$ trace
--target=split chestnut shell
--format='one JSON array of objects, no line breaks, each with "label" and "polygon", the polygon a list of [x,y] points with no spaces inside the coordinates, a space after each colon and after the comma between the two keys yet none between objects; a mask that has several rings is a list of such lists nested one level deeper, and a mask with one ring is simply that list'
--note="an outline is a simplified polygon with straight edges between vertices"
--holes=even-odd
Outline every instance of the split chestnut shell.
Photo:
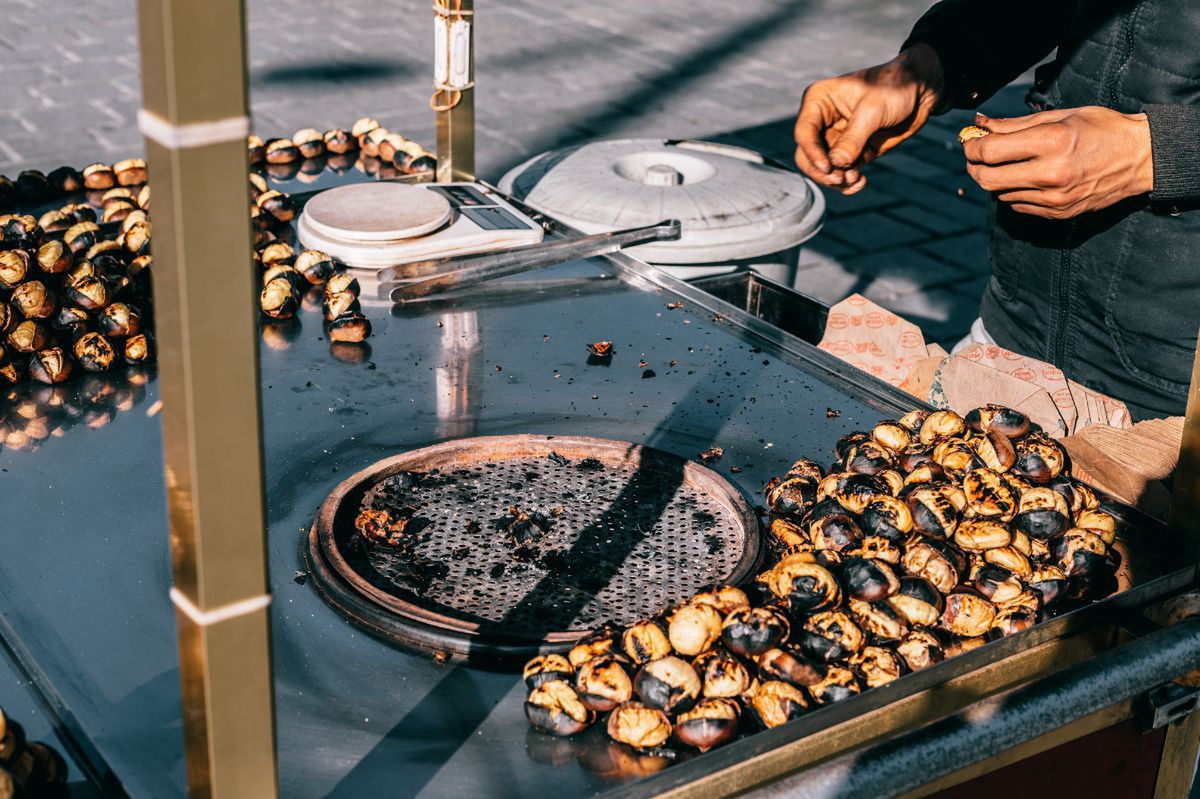
[{"label": "split chestnut shell", "polygon": [[802,691],[789,683],[775,680],[770,680],[760,684],[750,700],[750,710],[756,721],[764,728],[773,728],[799,717],[809,708],[808,700]]},{"label": "split chestnut shell", "polygon": [[527,686],[532,689],[552,680],[560,680],[570,682],[574,677],[574,669],[564,656],[557,654],[539,655],[527,662],[523,669],[523,678]]},{"label": "split chestnut shell", "polygon": [[694,656],[710,648],[720,639],[722,628],[722,615],[714,608],[706,604],[688,603],[675,610],[668,619],[668,637],[673,649],[681,655]]},{"label": "split chestnut shell", "polygon": [[702,686],[700,678],[695,669],[686,661],[673,655],[647,662],[637,673],[633,682],[634,689],[640,699],[648,706],[673,714],[685,711],[694,705],[700,695]]},{"label": "split chestnut shell", "polygon": [[598,712],[606,712],[631,699],[633,694],[633,684],[626,668],[627,661],[618,655],[608,654],[599,656],[583,662],[579,667],[575,677],[575,685],[581,700],[589,708]]},{"label": "split chestnut shell", "polygon": [[774,647],[787,638],[790,632],[790,626],[786,618],[778,612],[768,608],[745,608],[733,612],[725,619],[722,632],[722,639],[729,650],[745,657],[753,657]]},{"label": "split chestnut shell", "polygon": [[734,700],[718,698],[701,699],[691,710],[682,713],[677,717],[674,730],[676,738],[681,742],[705,752],[731,740],[736,736],[739,723],[740,707]]},{"label": "split chestnut shell", "polygon": [[629,745],[637,749],[648,749],[660,746],[668,740],[672,733],[672,725],[669,717],[663,711],[635,702],[627,702],[612,710],[607,723],[607,734],[615,741]]},{"label": "split chestnut shell", "polygon": [[702,680],[702,695],[706,697],[721,697],[728,698],[739,697],[749,689],[752,681],[751,674],[742,662],[727,651],[720,647],[700,654],[693,661],[693,665]]},{"label": "split chestnut shell", "polygon": [[525,714],[531,725],[555,735],[568,736],[581,732],[595,721],[595,713],[586,707],[570,684],[560,680],[553,680],[542,684],[532,690],[525,703]]}]

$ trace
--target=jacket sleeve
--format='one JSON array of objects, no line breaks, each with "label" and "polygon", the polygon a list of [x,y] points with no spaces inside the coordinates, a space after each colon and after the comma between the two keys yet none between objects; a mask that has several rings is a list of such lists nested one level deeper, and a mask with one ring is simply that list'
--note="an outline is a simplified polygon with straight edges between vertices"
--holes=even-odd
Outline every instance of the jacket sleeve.
[{"label": "jacket sleeve", "polygon": [[1026,70],[1039,62],[1058,46],[1070,17],[1072,0],[1004,0],[998,3],[981,0],[941,0],[919,19],[902,48],[919,43],[928,44],[938,55],[944,71],[945,89],[942,108],[975,108]]},{"label": "jacket sleeve", "polygon": [[1142,111],[1147,115],[1150,131],[1153,168],[1153,187],[1150,197],[1152,201],[1169,203],[1200,200],[1200,149],[1196,145],[1196,132],[1200,127],[1200,106],[1186,105],[1151,105],[1143,106]]}]

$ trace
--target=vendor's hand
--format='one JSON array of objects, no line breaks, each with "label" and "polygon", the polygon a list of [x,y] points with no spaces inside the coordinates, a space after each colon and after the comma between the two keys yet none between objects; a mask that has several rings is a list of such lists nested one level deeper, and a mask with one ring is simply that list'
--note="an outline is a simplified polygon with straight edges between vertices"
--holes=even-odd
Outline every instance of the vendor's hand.
[{"label": "vendor's hand", "polygon": [[1150,192],[1154,186],[1149,127],[1146,114],[1124,114],[1107,108],[1094,106],[1044,112],[1013,119],[991,119],[978,115],[975,123],[991,131],[990,135],[964,142],[968,173],[983,189],[995,193],[1001,201],[1011,204],[1013,210],[1050,219],[1067,219],[1082,213],[1107,207],[1124,199]]},{"label": "vendor's hand", "polygon": [[867,184],[860,168],[905,140],[922,127],[937,104],[942,85],[942,68],[936,53],[926,45],[919,43],[885,64],[814,83],[806,90],[795,126],[796,162],[802,172],[820,184],[851,195]]}]

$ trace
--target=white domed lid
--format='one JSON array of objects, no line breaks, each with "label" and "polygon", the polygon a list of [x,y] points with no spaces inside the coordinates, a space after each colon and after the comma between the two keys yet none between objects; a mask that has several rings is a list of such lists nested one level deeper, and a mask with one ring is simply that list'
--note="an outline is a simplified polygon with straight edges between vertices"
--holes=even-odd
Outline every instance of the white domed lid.
[{"label": "white domed lid", "polygon": [[625,139],[599,142],[540,154],[510,171],[500,180],[500,190],[588,234],[653,224],[666,219],[680,219],[684,233],[678,241],[654,243],[631,248],[630,253],[653,263],[676,264],[708,263],[757,257],[794,247],[818,232],[824,217],[824,201],[819,190],[803,176],[762,163],[761,157],[745,149],[702,142],[671,142],[655,139]]}]

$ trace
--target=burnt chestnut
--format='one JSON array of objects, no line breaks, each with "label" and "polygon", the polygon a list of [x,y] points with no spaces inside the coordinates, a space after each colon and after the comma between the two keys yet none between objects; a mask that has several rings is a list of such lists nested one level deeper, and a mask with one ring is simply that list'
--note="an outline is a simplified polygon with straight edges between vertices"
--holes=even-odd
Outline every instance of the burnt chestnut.
[{"label": "burnt chestnut", "polygon": [[990,404],[975,409],[968,413],[965,420],[970,429],[977,433],[997,432],[1008,438],[1019,438],[1029,432],[1031,422],[1029,417],[1019,411],[1000,405]]},{"label": "burnt chestnut", "polygon": [[799,548],[811,546],[812,542],[804,528],[799,524],[783,518],[773,518],[770,523],[768,529],[769,540],[774,550],[780,553]]},{"label": "burnt chestnut", "polygon": [[101,163],[93,163],[83,167],[82,174],[84,186],[88,189],[97,190],[103,190],[111,188],[116,185],[116,176],[113,168],[109,165]]},{"label": "burnt chestnut", "polygon": [[797,476],[790,476],[782,478],[773,478],[767,485],[765,491],[765,497],[767,505],[773,512],[782,514],[801,513],[809,507],[815,501],[817,484],[809,478]]},{"label": "burnt chestnut", "polygon": [[824,664],[805,655],[799,648],[792,646],[769,649],[757,658],[759,676],[765,680],[779,680],[798,686],[806,686],[815,684],[823,679],[826,669]]},{"label": "burnt chestnut", "polygon": [[993,620],[989,631],[992,637],[1001,637],[1023,631],[1033,626],[1037,621],[1037,615],[1022,607],[1010,607],[999,610]]},{"label": "burnt chestnut", "polygon": [[982,636],[990,629],[998,609],[992,602],[979,593],[968,588],[960,588],[953,591],[946,596],[944,609],[939,621],[940,627],[955,636],[970,637]]},{"label": "burnt chestnut", "polygon": [[264,146],[264,156],[267,164],[291,164],[299,160],[301,156],[299,149],[291,139],[284,137],[266,139]]},{"label": "burnt chestnut", "polygon": [[1017,511],[1019,500],[1019,494],[1001,474],[989,468],[980,468],[968,472],[963,481],[963,490],[967,498],[966,516],[977,519],[991,519],[1005,523],[1011,520]]},{"label": "burnt chestnut", "polygon": [[1003,604],[1020,595],[1025,589],[1024,585],[1016,575],[1007,569],[992,563],[984,563],[975,574],[973,578],[974,585],[985,597],[998,604]]},{"label": "burnt chestnut", "polygon": [[327,321],[331,321],[346,313],[353,312],[359,312],[361,308],[357,297],[349,292],[342,292],[338,293],[326,293],[322,298],[322,315]]},{"label": "burnt chestnut", "polygon": [[151,240],[151,225],[147,222],[137,222],[122,234],[122,247],[133,256],[140,256],[148,253]]},{"label": "burnt chestnut", "polygon": [[303,158],[309,159],[316,158],[324,154],[325,146],[323,134],[318,130],[311,128],[306,128],[296,132],[291,138],[293,143]]},{"label": "burnt chestnut", "polygon": [[672,733],[672,725],[670,719],[663,711],[635,702],[627,702],[614,709],[608,718],[607,733],[614,740],[638,749],[648,749],[660,746],[668,740]]},{"label": "burnt chestnut", "polygon": [[938,410],[929,414],[922,423],[918,435],[920,442],[927,445],[961,436],[966,430],[966,424],[962,417],[950,410]]},{"label": "burnt chestnut", "polygon": [[860,650],[865,643],[865,636],[861,628],[851,620],[850,616],[843,611],[837,610],[814,614],[808,618],[799,632],[799,643],[804,652],[812,657],[825,662],[841,660]]},{"label": "burnt chestnut", "polygon": [[285,280],[298,295],[303,293],[310,287],[307,282],[290,264],[279,263],[269,266],[262,276],[262,282],[264,286],[274,280],[280,279]]},{"label": "burnt chestnut", "polygon": [[297,256],[293,265],[296,270],[300,273],[313,285],[321,285],[326,283],[335,272],[335,265],[331,257],[326,253],[315,250],[305,250]]},{"label": "burnt chestnut", "polygon": [[688,603],[678,608],[668,617],[668,638],[674,650],[680,654],[687,656],[694,656],[710,648],[720,639],[722,628],[722,615],[714,608],[705,604]]},{"label": "burnt chestnut", "polygon": [[780,612],[767,608],[743,608],[732,612],[726,618],[723,625],[722,639],[726,647],[735,653],[744,657],[753,657],[777,645],[788,638],[790,631],[790,626],[787,620]]},{"label": "burnt chestnut", "polygon": [[886,600],[913,625],[932,626],[940,616],[944,606],[943,595],[926,579],[912,575],[902,578],[899,591]]},{"label": "burnt chestnut", "polygon": [[57,298],[41,280],[30,280],[16,287],[9,300],[25,319],[45,319],[52,316],[57,306]]},{"label": "burnt chestnut", "polygon": [[945,656],[944,647],[940,638],[930,630],[921,628],[915,628],[897,645],[896,650],[911,670],[916,671],[942,661]]},{"label": "burnt chestnut", "polygon": [[343,273],[338,273],[332,275],[327,282],[324,289],[326,294],[345,293],[358,297],[360,293],[360,287],[356,278],[350,275]]},{"label": "burnt chestnut", "polygon": [[45,348],[50,340],[49,331],[44,323],[39,320],[25,320],[14,326],[8,333],[7,342],[15,351],[23,353],[32,353]]},{"label": "burnt chestnut", "polygon": [[956,547],[947,543],[929,538],[913,542],[906,548],[902,562],[905,572],[915,576],[925,578],[941,593],[947,593],[957,585],[966,570],[966,559]]},{"label": "burnt chestnut", "polygon": [[983,463],[989,468],[998,472],[1007,472],[1015,462],[1016,458],[1015,448],[1009,438],[996,431],[992,431],[981,436],[973,442],[974,447]]},{"label": "burnt chestnut", "polygon": [[1046,484],[1065,498],[1069,506],[1071,515],[1077,513],[1081,510],[1098,508],[1100,504],[1099,499],[1091,488],[1085,484],[1077,482],[1066,475],[1061,475]]},{"label": "burnt chestnut", "polygon": [[880,560],[892,565],[898,565],[901,561],[902,551],[898,543],[891,539],[880,536],[865,536],[858,546],[846,552],[848,556]]},{"label": "burnt chestnut", "polygon": [[733,739],[737,735],[740,712],[740,705],[730,699],[716,698],[701,699],[694,708],[679,715],[676,720],[674,731],[676,738],[681,742],[705,752]]},{"label": "burnt chestnut", "polygon": [[42,244],[44,239],[44,231],[38,226],[35,217],[28,215],[7,215],[0,217],[0,241],[5,249],[13,249],[34,250]]},{"label": "burnt chestnut", "polygon": [[70,339],[77,338],[87,331],[90,318],[87,312],[80,308],[70,305],[61,307],[51,323],[53,329],[66,333]]},{"label": "burnt chestnut", "polygon": [[100,333],[86,333],[77,340],[73,347],[73,353],[80,366],[91,372],[106,372],[111,368],[116,358],[115,352],[110,342]]},{"label": "burnt chestnut", "polygon": [[255,135],[249,135],[247,138],[247,153],[248,161],[251,166],[262,163],[265,159],[265,146],[263,140],[259,137]]},{"label": "burnt chestnut", "polygon": [[657,621],[648,619],[637,622],[626,629],[622,635],[622,647],[626,655],[636,664],[641,664],[669,656],[672,651],[671,644],[665,631]]},{"label": "burnt chestnut", "polygon": [[575,686],[580,699],[589,709],[599,712],[606,712],[621,704],[629,701],[633,695],[633,683],[627,671],[628,661],[616,654],[606,654],[585,661],[579,666],[575,679]]},{"label": "burnt chestnut", "polygon": [[290,282],[285,279],[280,278],[269,281],[264,287],[260,296],[260,307],[263,313],[275,319],[284,319],[294,316],[299,307],[300,298]]},{"label": "burnt chestnut", "polygon": [[412,159],[408,165],[408,172],[414,174],[435,172],[437,167],[437,162],[434,155],[428,152],[424,152]]},{"label": "burnt chestnut", "polygon": [[1078,528],[1072,528],[1053,543],[1052,552],[1056,563],[1068,578],[1101,570],[1106,566],[1106,546],[1102,538],[1094,532]]},{"label": "burnt chestnut", "polygon": [[1012,540],[1012,534],[1006,526],[997,521],[986,519],[968,519],[960,523],[954,534],[954,541],[960,548],[969,552],[981,552],[994,548],[1008,546]]},{"label": "burnt chestnut", "polygon": [[523,678],[527,686],[532,689],[552,680],[559,680],[570,682],[574,679],[574,670],[570,663],[564,656],[557,654],[537,655],[523,666]]},{"label": "burnt chestnut", "polygon": [[860,543],[864,536],[862,531],[850,516],[840,514],[823,517],[809,526],[809,533],[814,547],[818,550],[831,550],[840,552],[854,548]]},{"label": "burnt chestnut", "polygon": [[80,191],[84,188],[83,176],[78,170],[68,166],[60,166],[46,175],[48,185],[52,191],[58,194],[73,194]]},{"label": "burnt chestnut", "polygon": [[683,712],[692,707],[700,695],[702,686],[701,679],[690,663],[676,656],[668,656],[647,662],[636,674],[633,683],[634,690],[643,703],[672,715]]},{"label": "burnt chestnut", "polygon": [[907,502],[915,530],[940,540],[952,536],[959,523],[959,511],[940,489],[923,487],[915,490],[907,495]]},{"label": "burnt chestnut", "polygon": [[707,605],[713,607],[723,616],[737,609],[750,607],[750,602],[745,593],[738,587],[727,585],[714,585],[696,594],[689,600],[692,604]]},{"label": "burnt chestnut", "polygon": [[892,466],[893,462],[892,456],[889,450],[872,440],[868,439],[850,449],[844,459],[843,464],[847,471],[863,474],[874,475]]},{"label": "burnt chestnut", "polygon": [[275,190],[271,190],[259,196],[255,201],[257,206],[264,212],[279,222],[289,222],[295,217],[295,207],[289,195]]},{"label": "burnt chestnut", "polygon": [[899,589],[900,582],[895,573],[888,563],[881,560],[848,557],[843,562],[841,576],[847,592],[851,597],[871,603],[880,601],[896,593]]},{"label": "burnt chestnut", "polygon": [[787,476],[806,478],[814,482],[818,482],[826,475],[821,466],[814,461],[806,458],[801,458],[793,463],[787,472]]},{"label": "burnt chestnut", "polygon": [[1015,546],[1011,546],[989,549],[983,553],[985,560],[989,563],[1002,567],[1023,580],[1029,578],[1033,569],[1028,557]]},{"label": "burnt chestnut", "polygon": [[717,697],[732,698],[741,696],[748,690],[752,682],[751,674],[743,663],[723,648],[716,648],[697,655],[692,664],[702,680],[702,696],[707,697]]},{"label": "burnt chestnut", "polygon": [[749,708],[754,719],[764,728],[773,728],[800,717],[808,708],[808,700],[801,690],[785,681],[769,680],[760,684],[750,699]]},{"label": "burnt chestnut", "polygon": [[893,453],[902,453],[912,442],[913,437],[911,430],[899,422],[890,420],[886,420],[876,424],[871,433],[871,438],[878,444]]},{"label": "burnt chestnut", "polygon": [[900,493],[905,487],[905,475],[894,469],[888,469],[878,473],[876,477],[886,488],[889,494],[894,497],[898,497]]},{"label": "burnt chestnut", "polygon": [[847,475],[840,475],[836,481],[835,486],[829,496],[835,499],[845,508],[852,513],[860,514],[870,500],[878,496],[891,494],[891,486],[886,480],[877,475],[870,475],[858,473],[851,473]]},{"label": "burnt chestnut", "polygon": [[95,244],[99,238],[100,232],[98,225],[94,222],[82,222],[74,225],[65,232],[63,239],[64,243],[70,248],[73,253],[78,254],[87,250]]},{"label": "burnt chestnut", "polygon": [[46,233],[66,230],[75,222],[60,210],[56,209],[45,212],[37,218],[37,225],[43,229]]},{"label": "burnt chestnut", "polygon": [[947,477],[953,480],[960,481],[971,471],[978,468],[985,468],[985,465],[974,448],[968,442],[958,439],[952,439],[939,443],[934,449],[933,456],[935,461],[943,470]]},{"label": "burnt chestnut", "polygon": [[1112,515],[1097,509],[1084,509],[1075,514],[1074,527],[1089,530],[1099,535],[1106,545],[1112,545],[1116,536],[1116,521]]},{"label": "burnt chestnut", "polygon": [[260,249],[257,255],[264,267],[272,267],[278,265],[284,265],[291,266],[295,258],[295,253],[292,247],[288,243],[275,241]]},{"label": "burnt chestnut", "polygon": [[910,508],[904,501],[893,496],[881,495],[873,498],[865,505],[861,517],[862,530],[869,535],[879,536],[900,542],[914,529],[914,520]]},{"label": "burnt chestnut", "polygon": [[371,335],[371,324],[368,318],[360,312],[350,311],[342,314],[328,323],[329,340],[337,342],[362,342]]},{"label": "burnt chestnut", "polygon": [[848,661],[849,665],[857,671],[868,689],[888,684],[908,672],[908,667],[903,659],[894,649],[884,646],[873,645],[867,646]]},{"label": "burnt chestnut", "polygon": [[1049,487],[1034,487],[1021,493],[1018,510],[1012,521],[1013,528],[1035,539],[1048,540],[1059,536],[1071,526],[1070,509],[1066,499],[1060,493]]},{"label": "burnt chestnut", "polygon": [[924,484],[933,483],[946,479],[945,471],[935,462],[931,461],[922,464],[905,474],[903,482],[905,487],[915,484]]},{"label": "burnt chestnut", "polygon": [[861,628],[876,639],[885,641],[898,640],[904,637],[908,631],[908,621],[896,608],[884,600],[874,604],[851,598],[848,604],[850,614]]},{"label": "burnt chestnut", "polygon": [[37,251],[36,260],[38,267],[47,274],[59,274],[67,272],[71,267],[73,260],[73,254],[61,241],[53,240],[44,243]]},{"label": "burnt chestnut", "polygon": [[825,705],[844,700],[862,692],[862,685],[858,675],[852,670],[839,666],[830,666],[827,671],[825,677],[818,683],[808,688],[809,693],[818,704]]},{"label": "burnt chestnut", "polygon": [[0,288],[13,289],[24,281],[29,273],[30,261],[28,253],[23,250],[0,251]]},{"label": "burnt chestnut", "polygon": [[1033,431],[1016,442],[1016,461],[1010,471],[1037,484],[1046,484],[1063,473],[1067,465],[1067,453],[1058,442],[1043,433]]},{"label": "burnt chestnut", "polygon": [[364,509],[358,514],[355,520],[355,527],[359,534],[369,543],[390,546],[399,546],[406,541],[406,529],[410,519],[404,517],[396,518],[387,510]]},{"label": "burnt chestnut", "polygon": [[1052,606],[1063,596],[1067,589],[1067,579],[1063,571],[1056,566],[1041,566],[1032,572],[1028,580],[1028,587],[1040,595],[1042,605],[1046,607]]},{"label": "burnt chestnut", "polygon": [[567,657],[573,667],[578,668],[586,661],[621,650],[620,640],[621,636],[620,631],[614,626],[606,624],[579,640],[569,651]]},{"label": "burnt chestnut", "polygon": [[60,348],[55,347],[40,350],[31,357],[29,365],[30,378],[46,384],[54,384],[64,382],[70,377],[72,370],[72,364],[68,355]]},{"label": "burnt chestnut", "polygon": [[322,137],[325,148],[328,152],[335,154],[343,154],[351,152],[358,148],[357,140],[350,135],[347,131],[339,128],[334,128],[325,132]]},{"label": "burnt chestnut", "polygon": [[897,464],[904,472],[911,472],[927,464],[936,464],[933,458],[934,447],[918,443],[912,443],[897,455]]},{"label": "burnt chestnut", "polygon": [[841,602],[841,586],[831,572],[805,555],[799,554],[785,557],[772,569],[760,576],[759,580],[776,596],[790,598],[794,609],[800,612],[815,612],[835,607]]},{"label": "burnt chestnut", "polygon": [[551,734],[561,736],[569,736],[583,731],[595,721],[595,713],[586,707],[570,684],[560,680],[552,680],[537,686],[529,695],[524,705],[526,717],[532,725]]},{"label": "burnt chestnut", "polygon": [[359,139],[360,147],[364,155],[374,158],[380,157],[380,146],[386,139],[390,132],[382,127],[376,127],[368,132]]},{"label": "burnt chestnut", "polygon": [[138,333],[127,338],[124,345],[124,354],[126,362],[130,364],[148,363],[154,359],[154,340],[148,333]]},{"label": "burnt chestnut", "polygon": [[141,332],[142,323],[141,314],[135,307],[123,302],[116,302],[106,307],[99,316],[98,323],[100,332],[108,336],[122,338]]},{"label": "burnt chestnut", "polygon": [[855,431],[840,437],[835,443],[834,450],[836,455],[839,460],[844,461],[856,447],[870,440],[869,434],[863,431]]}]

